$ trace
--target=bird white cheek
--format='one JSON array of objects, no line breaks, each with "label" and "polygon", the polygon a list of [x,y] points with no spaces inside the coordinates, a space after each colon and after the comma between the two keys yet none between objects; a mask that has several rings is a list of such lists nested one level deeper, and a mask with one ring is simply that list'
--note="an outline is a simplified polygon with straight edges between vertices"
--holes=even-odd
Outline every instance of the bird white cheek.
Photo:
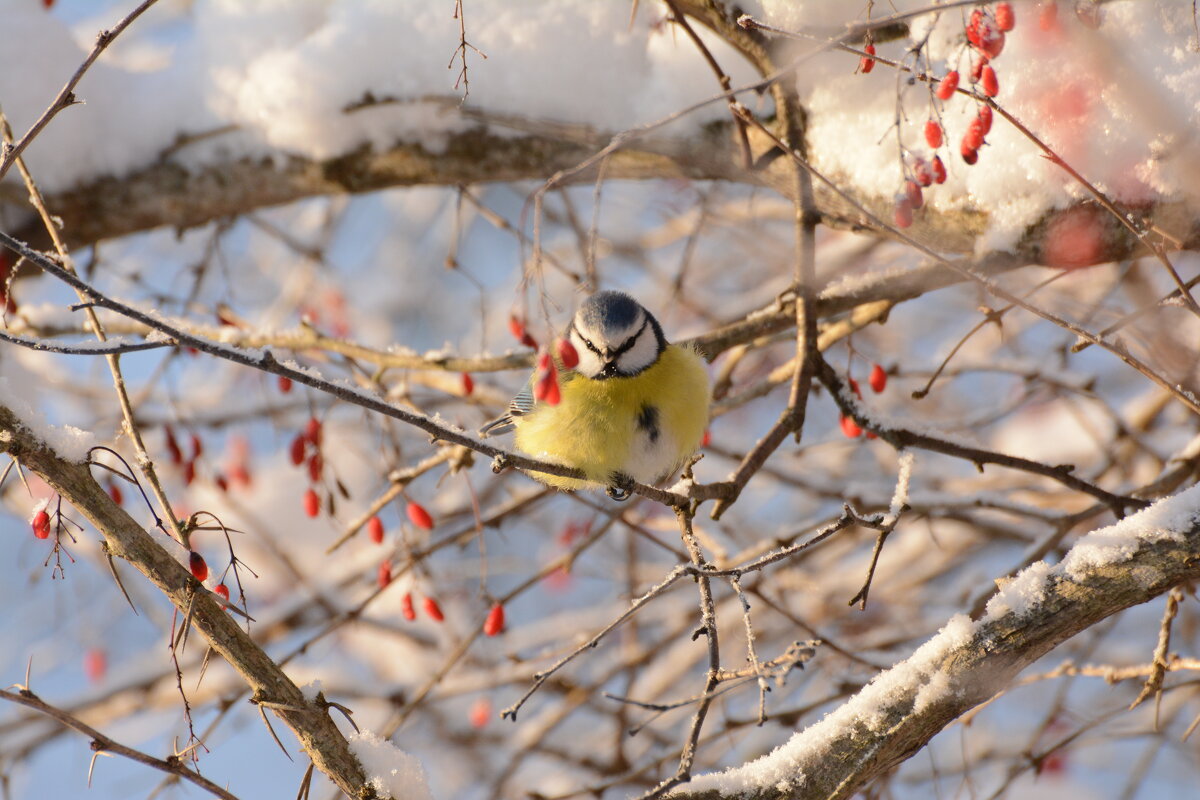
[{"label": "bird white cheek", "polygon": [[632,348],[620,356],[617,363],[619,371],[623,374],[630,375],[638,373],[654,364],[659,355],[658,342],[651,330],[647,326],[637,338]]},{"label": "bird white cheek", "polygon": [[571,340],[579,357],[579,362],[574,371],[586,377],[593,378],[600,373],[604,366],[602,362],[582,341],[574,331],[571,336]]}]

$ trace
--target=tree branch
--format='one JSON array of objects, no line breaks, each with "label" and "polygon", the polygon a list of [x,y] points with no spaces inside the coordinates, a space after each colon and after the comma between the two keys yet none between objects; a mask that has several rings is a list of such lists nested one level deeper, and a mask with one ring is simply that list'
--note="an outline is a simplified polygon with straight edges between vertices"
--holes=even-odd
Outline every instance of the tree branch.
[{"label": "tree branch", "polygon": [[702,776],[677,790],[673,797],[712,800],[736,796],[759,800],[791,798],[848,798],[926,745],[942,729],[1007,686],[1017,674],[1062,642],[1113,614],[1161,595],[1177,585],[1200,578],[1200,489],[1192,489],[1116,524],[1083,537],[1057,566],[1035,565],[990,601],[987,615],[975,622],[959,614],[909,658],[883,673],[839,709],[799,733],[766,759],[769,763],[753,762],[722,774]]}]

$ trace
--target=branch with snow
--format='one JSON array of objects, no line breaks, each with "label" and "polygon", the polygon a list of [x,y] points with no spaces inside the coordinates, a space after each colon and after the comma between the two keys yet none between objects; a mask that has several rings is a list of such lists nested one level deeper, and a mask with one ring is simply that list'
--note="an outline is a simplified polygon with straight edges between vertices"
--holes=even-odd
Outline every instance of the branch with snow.
[{"label": "branch with snow", "polygon": [[1079,540],[1059,565],[1037,562],[1008,583],[988,602],[985,614],[977,620],[958,614],[908,658],[878,676],[852,699],[766,756],[726,772],[696,777],[671,796],[710,800],[735,797],[772,798],[848,798],[924,746],[931,738],[968,711],[1006,688],[1018,673],[1064,641],[1109,616],[1163,594],[1179,584],[1200,578],[1200,487],[1193,487],[1112,525],[1094,531]]}]

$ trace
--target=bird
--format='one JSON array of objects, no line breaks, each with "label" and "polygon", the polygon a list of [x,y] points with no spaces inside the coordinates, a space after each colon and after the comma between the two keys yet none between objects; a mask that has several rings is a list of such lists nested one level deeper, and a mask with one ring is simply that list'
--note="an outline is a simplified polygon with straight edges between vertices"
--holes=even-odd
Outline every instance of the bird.
[{"label": "bird", "polygon": [[[656,484],[669,478],[683,466],[700,445],[708,422],[710,387],[704,359],[690,346],[669,344],[657,319],[631,296],[621,291],[606,290],[594,293],[581,304],[559,342],[557,356],[541,355],[540,367],[508,406],[506,413],[480,428],[482,438],[513,432],[515,450],[535,459],[576,468],[584,474],[585,480],[532,472],[532,477],[559,490],[604,489],[614,500],[628,499],[631,483]],[[549,387],[556,374],[558,387]]]}]

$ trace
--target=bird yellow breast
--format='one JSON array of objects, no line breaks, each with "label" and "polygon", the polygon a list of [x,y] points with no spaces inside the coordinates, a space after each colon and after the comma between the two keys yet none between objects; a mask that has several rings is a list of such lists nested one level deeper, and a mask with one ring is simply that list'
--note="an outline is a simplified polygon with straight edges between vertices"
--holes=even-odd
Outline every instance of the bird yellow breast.
[{"label": "bird yellow breast", "polygon": [[[692,349],[670,344],[653,365],[634,377],[595,380],[564,372],[559,405],[538,404],[533,412],[515,419],[514,441],[517,449],[531,457],[578,468],[588,476],[589,482],[533,473],[538,480],[565,490],[611,485],[613,473],[623,473],[642,483],[658,482],[678,470],[700,444],[707,423],[710,390],[703,359]],[[647,407],[655,409],[658,437],[652,442],[637,421]]]}]

